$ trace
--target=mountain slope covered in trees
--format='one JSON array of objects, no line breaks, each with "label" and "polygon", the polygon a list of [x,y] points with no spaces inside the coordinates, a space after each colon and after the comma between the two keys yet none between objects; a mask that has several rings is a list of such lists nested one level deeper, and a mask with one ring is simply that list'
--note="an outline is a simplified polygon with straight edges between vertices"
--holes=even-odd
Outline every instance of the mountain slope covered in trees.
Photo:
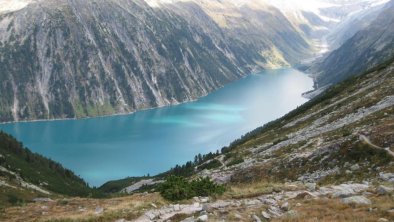
[{"label": "mountain slope covered in trees", "polygon": [[58,163],[53,161],[38,154],[33,153],[14,138],[6,133],[0,132],[0,201],[1,205],[18,204],[32,201],[35,197],[64,195],[75,196],[86,196],[94,194],[94,190],[89,187],[85,181]]}]

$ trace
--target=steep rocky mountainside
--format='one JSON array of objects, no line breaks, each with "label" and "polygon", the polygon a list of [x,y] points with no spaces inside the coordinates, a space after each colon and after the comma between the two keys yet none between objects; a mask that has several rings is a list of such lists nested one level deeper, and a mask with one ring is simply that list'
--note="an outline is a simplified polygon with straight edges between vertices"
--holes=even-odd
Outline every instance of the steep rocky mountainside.
[{"label": "steep rocky mountainside", "polygon": [[317,87],[324,87],[324,86],[339,82],[353,75],[359,74],[363,71],[373,67],[383,61],[390,59],[394,53],[394,33],[390,30],[394,30],[394,1],[390,1],[379,15],[371,24],[364,29],[356,33],[353,37],[348,40],[339,48],[335,50],[312,66],[309,71],[316,76]]},{"label": "steep rocky mountainside", "polygon": [[88,196],[94,192],[85,182],[71,171],[61,166],[61,165],[38,154],[33,153],[12,137],[0,131],[0,206],[3,207],[14,204],[22,204],[33,200],[33,198],[47,197],[63,195],[78,196]]},{"label": "steep rocky mountainside", "polygon": [[382,11],[385,7],[385,4],[379,4],[375,5],[371,5],[366,11],[361,9],[354,12],[351,12],[341,24],[332,29],[326,38],[331,50],[335,50],[341,46],[349,39],[354,36],[357,32],[366,28],[371,24]]},{"label": "steep rocky mountainside", "polygon": [[245,6],[231,9],[239,21],[230,18],[227,26],[221,26],[199,5],[193,2],[179,2],[159,7],[152,7],[142,0],[103,1],[59,0],[16,1],[22,3],[9,6],[0,10],[0,100],[0,122],[24,120],[83,117],[119,113],[126,113],[141,109],[179,103],[197,98],[247,74],[253,69],[289,65],[308,55],[311,47],[304,36],[275,8],[266,6],[255,8]]},{"label": "steep rocky mountainside", "polygon": [[355,33],[369,24],[372,19],[382,10],[382,6],[390,0],[337,0],[322,0],[300,1],[272,0],[263,0],[276,7],[297,27],[307,36],[311,39],[329,50],[332,50],[340,46],[343,42],[352,37]]}]

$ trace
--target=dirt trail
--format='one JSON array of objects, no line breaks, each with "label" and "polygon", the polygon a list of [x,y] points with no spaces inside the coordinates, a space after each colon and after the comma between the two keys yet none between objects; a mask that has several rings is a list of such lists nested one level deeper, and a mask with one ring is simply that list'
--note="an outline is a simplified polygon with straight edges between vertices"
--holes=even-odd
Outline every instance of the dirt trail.
[{"label": "dirt trail", "polygon": [[390,155],[394,157],[394,152],[393,152],[388,148],[383,148],[372,143],[368,137],[364,135],[360,134],[359,137],[360,141],[361,141],[369,145],[374,148],[384,150]]}]

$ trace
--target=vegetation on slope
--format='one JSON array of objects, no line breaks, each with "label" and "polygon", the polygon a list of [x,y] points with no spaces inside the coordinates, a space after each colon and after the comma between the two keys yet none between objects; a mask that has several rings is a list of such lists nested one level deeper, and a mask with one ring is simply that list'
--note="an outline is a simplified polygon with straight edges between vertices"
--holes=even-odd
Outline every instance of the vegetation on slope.
[{"label": "vegetation on slope", "polygon": [[[213,159],[220,154],[217,150],[216,154],[211,152],[203,155],[199,154],[195,156],[194,161],[189,161],[182,165],[177,165],[169,170],[165,172],[155,176],[137,177],[130,177],[119,180],[108,181],[97,189],[105,193],[115,193],[119,192],[125,188],[139,181],[147,179],[164,179],[171,176],[189,177],[195,174],[195,169],[201,170],[205,169],[216,168],[222,165],[220,162],[215,159]],[[154,186],[148,188],[156,188]],[[138,191],[142,191],[141,189]]]},{"label": "vegetation on slope", "polygon": [[200,178],[189,182],[186,178],[182,177],[174,176],[169,176],[164,183],[162,183],[159,187],[160,194],[167,200],[175,201],[180,200],[189,199],[196,196],[204,196],[202,197],[210,196],[216,194],[222,194],[225,190],[224,186],[218,185],[213,182],[208,178]]},{"label": "vegetation on slope", "polygon": [[[359,83],[366,78],[366,75],[383,70],[387,68],[394,63],[394,57],[391,58],[368,70],[364,72],[357,76],[352,76],[341,82],[332,86],[324,92],[305,103],[299,107],[291,111],[287,114],[280,118],[270,122],[252,131],[247,133],[240,138],[234,141],[227,147],[222,148],[222,153],[226,153],[235,148],[243,145],[244,144],[249,143],[260,135],[264,133],[268,132],[276,128],[282,127],[292,120],[297,118],[311,110],[315,107],[329,105],[331,101],[335,98],[348,93],[349,90],[352,86],[357,88]],[[274,144],[287,139],[284,137],[280,138],[275,137]]]},{"label": "vegetation on slope", "polygon": [[[6,204],[8,202],[12,204],[31,201],[33,197],[44,196],[50,195],[49,192],[70,196],[86,196],[99,195],[98,191],[91,189],[85,181],[58,163],[53,161],[38,154],[32,152],[11,136],[3,132],[0,132],[0,181],[8,185],[3,185],[0,191],[0,203]],[[39,189],[31,188],[30,185],[38,187]]]}]

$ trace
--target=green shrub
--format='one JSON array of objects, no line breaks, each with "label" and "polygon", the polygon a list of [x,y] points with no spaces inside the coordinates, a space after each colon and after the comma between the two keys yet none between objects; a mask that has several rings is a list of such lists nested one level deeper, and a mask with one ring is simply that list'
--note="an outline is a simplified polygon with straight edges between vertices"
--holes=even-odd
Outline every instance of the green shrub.
[{"label": "green shrub", "polygon": [[231,166],[239,164],[244,162],[244,159],[242,157],[238,157],[230,161],[227,165],[228,167]]},{"label": "green shrub", "polygon": [[192,189],[195,193],[195,196],[209,196],[217,194],[224,194],[222,193],[226,190],[225,189],[224,187],[213,182],[207,177],[205,178],[201,178],[191,181],[191,185]]},{"label": "green shrub", "polygon": [[[65,168],[60,164],[49,159],[39,154],[34,153],[25,147],[13,137],[1,131],[0,132],[0,153],[8,158],[2,158],[1,165],[9,169],[20,169],[19,172],[20,176],[27,182],[37,185],[44,181],[48,183],[43,187],[50,191],[60,194],[72,196],[79,196],[98,195],[98,191],[89,187],[85,181],[71,171]],[[8,175],[9,179],[15,178],[15,175]],[[11,197],[9,201],[13,202],[15,198]]]},{"label": "green shrub", "polygon": [[198,167],[198,170],[211,169],[217,168],[222,166],[221,162],[219,160],[215,159]]},{"label": "green shrub", "polygon": [[7,195],[8,201],[11,205],[19,205],[23,203],[24,201],[17,196],[13,194],[9,194]]},{"label": "green shrub", "polygon": [[185,178],[181,177],[173,176],[169,176],[166,180],[159,188],[160,193],[165,199],[174,201],[175,200],[179,200],[188,199],[194,196],[194,193],[190,185],[190,184]]},{"label": "green shrub", "polygon": [[208,196],[216,194],[221,194],[225,191],[224,186],[218,185],[213,182],[208,178],[202,178],[194,180],[190,182],[186,179],[182,177],[174,176],[169,176],[164,183],[159,186],[159,190],[162,197],[168,200],[174,201],[179,200],[189,199],[195,196]]},{"label": "green shrub", "polygon": [[223,161],[226,161],[237,156],[238,154],[233,152],[231,153],[226,153],[224,157]]}]

